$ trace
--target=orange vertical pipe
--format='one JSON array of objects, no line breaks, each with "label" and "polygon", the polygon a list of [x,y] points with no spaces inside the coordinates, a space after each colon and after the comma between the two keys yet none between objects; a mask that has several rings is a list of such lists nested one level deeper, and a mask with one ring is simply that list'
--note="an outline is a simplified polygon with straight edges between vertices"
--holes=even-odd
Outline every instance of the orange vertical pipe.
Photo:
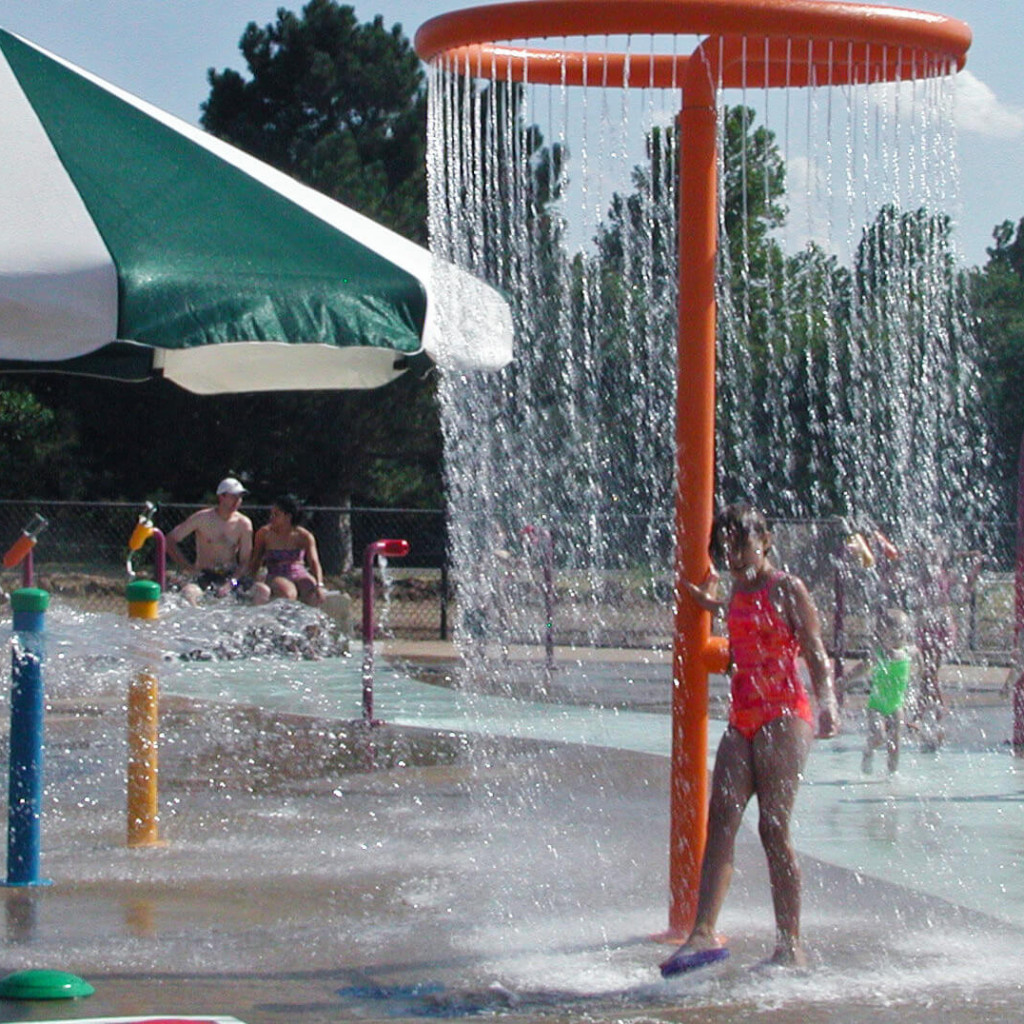
[{"label": "orange vertical pipe", "polygon": [[670,894],[668,938],[685,938],[693,926],[706,833],[707,796],[708,674],[704,654],[710,635],[710,617],[684,593],[683,580],[701,581],[709,568],[708,543],[713,513],[715,401],[715,270],[717,239],[717,115],[706,63],[700,58],[691,62],[678,123],[680,132],[678,369],[676,405],[675,618],[673,657],[672,746],[670,825]]}]

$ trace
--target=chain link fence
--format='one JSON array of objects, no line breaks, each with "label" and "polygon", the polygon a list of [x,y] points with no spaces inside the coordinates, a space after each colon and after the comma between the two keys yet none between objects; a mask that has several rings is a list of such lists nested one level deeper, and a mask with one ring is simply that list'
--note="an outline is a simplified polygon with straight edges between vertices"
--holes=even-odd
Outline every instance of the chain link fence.
[{"label": "chain link fence", "polygon": [[[439,511],[308,507],[309,526],[316,535],[327,586],[350,596],[357,611],[362,582],[362,553],[371,541],[395,536],[409,540],[412,549],[402,565],[394,562],[385,575],[386,588],[378,582],[378,607],[387,632],[410,639],[435,639],[448,635],[446,589],[444,514]],[[125,607],[124,589],[128,578],[128,541],[142,508],[141,503],[39,502],[0,501],[0,549],[7,550],[36,512],[49,522],[32,554],[35,584],[49,590],[53,603],[66,603],[81,611],[119,611]],[[158,507],[153,523],[166,534],[202,505],[166,504]],[[131,569],[141,576],[154,576],[155,545],[150,541],[132,558]],[[6,592],[23,584],[23,569],[19,567],[5,570],[0,584]],[[247,505],[244,510],[258,528],[269,519],[269,506]],[[169,587],[185,581],[169,561],[167,569]],[[189,556],[193,554],[191,537],[181,546]]]},{"label": "chain link fence", "polygon": [[[647,518],[616,536],[618,569],[600,571],[572,566],[559,547],[559,532],[572,524],[551,524],[549,545],[537,544],[537,532],[502,530],[509,548],[495,583],[494,632],[504,643],[666,649],[672,645],[672,569],[663,544],[652,557],[635,538],[651,536]],[[371,541],[394,537],[410,541],[409,556],[391,563],[377,584],[377,609],[382,633],[398,638],[420,640],[451,639],[459,616],[457,578],[446,563],[446,530],[443,510],[308,508],[329,587],[349,595],[358,618],[363,552]],[[0,501],[0,549],[12,544],[35,512],[50,522],[34,551],[35,582],[49,591],[53,599],[83,611],[123,610],[128,557],[127,542],[142,506],[118,503]],[[823,631],[830,648],[839,635],[845,652],[860,653],[870,643],[871,609],[877,602],[880,583],[877,571],[862,569],[843,556],[843,538],[835,520],[777,523],[775,533],[778,562],[805,578],[821,611]],[[977,528],[986,554],[980,575],[953,601],[959,624],[957,656],[967,660],[1008,661],[1013,648],[1014,618],[1013,582],[1015,527],[1010,521]],[[159,506],[154,523],[166,533],[200,506],[171,504]],[[133,557],[133,570],[144,576],[154,574],[152,542]],[[8,591],[22,584],[21,568],[5,570],[0,585]],[[246,505],[245,510],[257,527],[267,521],[269,507]],[[167,567],[170,584],[177,581],[172,566]]]}]

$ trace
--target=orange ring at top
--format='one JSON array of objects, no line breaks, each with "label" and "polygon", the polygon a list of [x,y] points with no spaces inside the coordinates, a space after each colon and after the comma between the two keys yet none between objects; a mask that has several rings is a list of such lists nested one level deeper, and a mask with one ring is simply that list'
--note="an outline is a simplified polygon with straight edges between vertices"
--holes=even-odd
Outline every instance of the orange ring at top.
[{"label": "orange ring at top", "polygon": [[833,86],[896,81],[930,76],[945,68],[921,66],[922,53],[867,43],[848,43],[835,47],[820,42],[771,38],[729,36],[698,48],[696,55],[638,54],[563,51],[486,43],[465,45],[445,52],[457,70],[484,79],[548,85],[651,88],[679,88],[685,83],[687,71],[698,56],[706,62],[723,88],[800,87],[812,84]]},{"label": "orange ring at top", "polygon": [[[723,37],[722,85],[741,85],[741,74],[727,69],[742,67],[742,85],[806,85],[813,75],[816,82],[837,85],[861,79],[868,65],[870,81],[890,81],[930,76],[921,63],[926,58],[953,61],[958,69],[964,65],[971,40],[971,29],[959,20],[933,13],[837,0],[514,0],[442,14],[424,23],[415,35],[415,51],[425,61],[446,53],[482,77],[523,79],[528,67],[530,80],[547,84],[665,86],[676,85],[689,58],[665,55],[584,54],[532,48],[496,46],[496,42],[557,37],[632,35],[690,35]],[[794,40],[846,44],[824,50],[808,46],[805,59]],[[705,45],[700,48],[713,63],[719,63]]]},{"label": "orange ring at top", "polygon": [[461,70],[480,78],[502,81],[528,81],[534,84],[550,85],[657,88],[672,88],[682,84],[690,56],[587,53],[486,44],[462,46],[446,52],[446,56]]}]

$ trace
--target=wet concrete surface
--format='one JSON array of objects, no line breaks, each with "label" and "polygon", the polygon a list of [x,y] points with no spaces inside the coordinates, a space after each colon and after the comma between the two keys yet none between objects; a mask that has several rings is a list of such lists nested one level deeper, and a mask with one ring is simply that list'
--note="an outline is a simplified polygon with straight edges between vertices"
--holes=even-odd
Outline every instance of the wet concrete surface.
[{"label": "wet concrete surface", "polygon": [[[730,961],[672,982],[661,981],[656,966],[669,950],[649,937],[667,926],[669,764],[666,757],[540,741],[480,739],[388,726],[371,731],[342,722],[179,699],[164,702],[161,741],[161,846],[125,848],[123,710],[114,696],[57,702],[47,722],[48,798],[43,836],[43,870],[53,885],[5,890],[5,969],[54,968],[72,971],[95,985],[95,996],[71,1002],[0,1002],[0,1021],[26,1021],[119,1015],[229,1014],[249,1023],[485,1017],[508,1021],[802,1021],[995,1021],[1018,1019],[1024,1007],[1020,953],[1024,932],[1002,921],[804,856],[804,932],[813,963],[808,972],[753,971],[772,946],[773,925],[763,854],[752,830],[741,833],[734,883],[719,926],[730,938]],[[960,688],[975,702],[1002,708],[994,680]]]}]

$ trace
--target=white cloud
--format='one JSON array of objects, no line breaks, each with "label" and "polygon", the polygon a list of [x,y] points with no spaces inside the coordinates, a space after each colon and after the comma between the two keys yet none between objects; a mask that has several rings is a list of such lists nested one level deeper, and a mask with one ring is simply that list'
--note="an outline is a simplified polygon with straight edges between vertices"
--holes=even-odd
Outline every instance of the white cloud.
[{"label": "white cloud", "polygon": [[[835,190],[830,186],[825,168],[805,155],[791,153],[786,158],[787,193],[785,201],[789,212],[779,237],[787,252],[797,252],[812,241],[829,252],[840,254],[846,252],[846,240],[841,236],[845,231],[845,220],[839,228],[831,219],[836,216],[830,194]],[[845,204],[841,212],[845,218]]]},{"label": "white cloud", "polygon": [[955,120],[958,128],[962,131],[1000,139],[1010,139],[1024,136],[1024,109],[1001,103],[991,88],[967,70],[959,72],[955,80],[956,93]]}]

